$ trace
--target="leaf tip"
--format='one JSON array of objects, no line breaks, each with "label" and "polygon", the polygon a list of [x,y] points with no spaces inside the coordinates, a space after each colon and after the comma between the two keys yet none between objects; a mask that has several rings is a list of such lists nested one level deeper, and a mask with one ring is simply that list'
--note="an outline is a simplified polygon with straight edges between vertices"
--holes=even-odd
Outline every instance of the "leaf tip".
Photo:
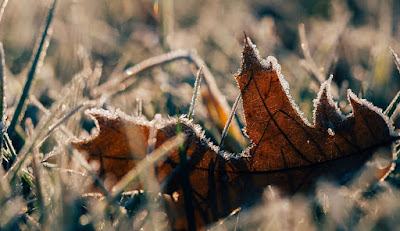
[{"label": "leaf tip", "polygon": [[331,105],[334,105],[334,102],[332,97],[331,88],[331,84],[333,79],[333,75],[329,75],[331,76],[327,80],[322,83],[319,91],[317,95],[317,97],[314,101],[314,108],[317,108],[318,106],[321,102],[325,102]]},{"label": "leaf tip", "polygon": [[[369,121],[374,121],[372,126],[378,126],[385,127],[384,132],[389,134],[390,140],[397,137],[399,135],[395,133],[395,128],[393,124],[390,120],[389,117],[382,112],[382,109],[375,106],[371,103],[366,100],[361,98],[361,99],[356,96],[351,90],[352,89],[348,89],[347,94],[348,92],[348,99],[352,107],[353,112],[353,116],[356,117],[356,114],[363,114],[362,117],[364,118],[368,118]],[[381,137],[387,137],[385,136],[381,135],[383,136]]]},{"label": "leaf tip", "polygon": [[331,75],[326,81],[321,84],[321,86],[320,91],[318,95],[319,97],[317,98],[325,98],[329,100],[333,99],[332,98],[331,92],[331,84],[333,77],[333,75]]},{"label": "leaf tip", "polygon": [[241,63],[241,68],[239,69],[239,73],[242,73],[249,70],[254,69],[260,68],[262,67],[261,60],[258,49],[257,50],[256,46],[246,34],[244,31],[245,38],[244,36],[244,44],[242,52]]},{"label": "leaf tip", "polygon": [[379,108],[375,108],[371,103],[365,101],[365,100],[358,98],[354,92],[350,89],[348,89],[347,92],[347,96],[348,100],[350,103],[354,115],[358,113],[361,111],[363,106],[365,106],[371,109],[379,114],[381,114]]},{"label": "leaf tip", "polygon": [[314,101],[314,125],[317,126],[329,127],[334,126],[341,122],[344,118],[337,104],[333,99],[331,91],[331,86],[333,75],[330,75],[329,79],[322,83],[317,97]]},{"label": "leaf tip", "polygon": [[357,109],[357,105],[361,105],[361,102],[359,102],[360,100],[354,93],[351,89],[348,89],[347,92],[348,100],[350,103],[353,109],[353,111]]}]

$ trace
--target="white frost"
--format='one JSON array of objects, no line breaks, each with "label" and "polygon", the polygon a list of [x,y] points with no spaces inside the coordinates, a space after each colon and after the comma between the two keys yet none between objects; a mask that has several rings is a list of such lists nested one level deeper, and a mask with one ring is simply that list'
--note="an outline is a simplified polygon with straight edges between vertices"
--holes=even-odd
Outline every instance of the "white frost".
[{"label": "white frost", "polygon": [[304,116],[304,114],[299,108],[293,99],[289,91],[290,89],[288,82],[286,81],[284,77],[281,73],[281,67],[277,60],[274,56],[268,56],[267,59],[261,61],[262,64],[265,69],[271,69],[275,70],[277,74],[283,90],[285,93],[292,107],[300,117],[305,124],[309,126],[311,126],[310,122]]}]

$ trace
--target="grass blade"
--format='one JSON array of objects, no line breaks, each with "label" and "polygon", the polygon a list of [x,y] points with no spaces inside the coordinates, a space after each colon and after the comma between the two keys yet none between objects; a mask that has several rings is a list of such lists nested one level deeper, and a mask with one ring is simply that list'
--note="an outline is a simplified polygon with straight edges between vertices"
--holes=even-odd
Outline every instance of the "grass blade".
[{"label": "grass blade", "polygon": [[226,123],[223,131],[221,135],[221,139],[218,148],[218,152],[219,152],[222,146],[224,140],[228,133],[228,130],[234,116],[236,112],[236,110],[238,106],[238,104],[241,98],[241,94],[239,94],[236,99],[233,106],[232,107],[229,117]]},{"label": "grass blade", "polygon": [[0,8],[0,21],[1,23],[2,17],[3,15],[8,2],[8,0],[4,0]]},{"label": "grass blade", "polygon": [[[54,125],[50,126],[48,131],[46,133],[42,139],[36,146],[36,148],[40,147],[44,142],[55,130],[57,128],[65,122],[74,115],[74,114],[82,109],[86,109],[86,108],[95,106],[96,104],[96,102],[92,101],[87,101],[89,102],[85,102],[78,105],[72,109],[61,118],[54,123]],[[68,131],[67,131],[70,135],[71,137],[72,133]],[[66,130],[66,128],[64,127],[65,129],[63,130]]]},{"label": "grass blade", "polygon": [[4,115],[6,107],[4,90],[5,86],[5,62],[3,45],[4,44],[0,43],[0,110],[1,122],[4,122]]},{"label": "grass blade", "polygon": [[[397,106],[400,102],[400,90],[393,99],[389,105],[384,112],[384,114],[388,116],[389,118],[392,117],[393,113],[394,113]],[[396,66],[400,74],[400,60],[398,56],[391,47],[389,47],[391,52]]]},{"label": "grass blade", "polygon": [[302,51],[306,61],[307,66],[313,74],[312,76],[315,81],[321,84],[322,83],[326,80],[324,74],[319,71],[319,69],[316,64],[311,55],[309,47],[306,36],[305,28],[304,24],[300,24],[298,28],[301,45]]},{"label": "grass blade", "polygon": [[[195,230],[195,220],[193,204],[192,185],[191,187],[189,176],[189,170],[187,164],[187,158],[186,151],[184,145],[180,144],[182,145],[179,145],[179,165],[181,169],[181,171],[179,175],[183,193],[184,204],[188,226],[188,230],[193,231],[191,230]],[[182,134],[182,127],[178,116],[177,133],[178,134]],[[198,73],[198,76],[200,76],[200,73]],[[200,69],[199,72],[201,71]]]},{"label": "grass blade", "polygon": [[199,94],[200,85],[201,81],[202,71],[203,67],[200,67],[200,69],[198,71],[195,82],[193,96],[192,94],[192,98],[188,114],[189,121],[193,117],[195,108]]},{"label": "grass blade", "polygon": [[[41,224],[43,229],[44,228],[46,217],[46,209],[43,196],[42,189],[41,169],[37,158],[38,154],[37,148],[33,148],[32,151],[32,161],[31,159],[32,167],[32,171],[34,178],[35,176],[35,182],[34,180],[36,190],[37,208],[39,209],[40,213],[39,224]],[[28,135],[28,138],[32,138],[34,135],[34,126],[31,119],[27,119],[25,124]]]},{"label": "grass blade", "polygon": [[48,129],[49,124],[52,122],[57,113],[56,114],[57,111],[64,102],[66,97],[62,98],[59,102],[54,104],[50,113],[40,120],[38,124],[35,128],[34,136],[30,139],[27,140],[27,141],[21,149],[12,165],[8,171],[5,177],[9,179],[10,182],[14,182],[16,178],[18,172],[23,165],[27,156],[35,146],[38,140],[39,140],[43,139]]},{"label": "grass blade", "polygon": [[158,161],[164,157],[170,152],[176,149],[184,140],[184,135],[182,134],[175,137],[164,143],[153,152],[140,162],[138,163],[136,167],[129,172],[113,187],[112,192],[113,197],[116,197],[124,191],[128,187],[139,179],[140,174],[147,169],[151,167]]},{"label": "grass blade", "polygon": [[[2,158],[3,152],[2,153],[3,147],[3,127],[5,119],[5,115],[4,117],[6,107],[5,100],[4,88],[5,84],[5,62],[3,45],[4,44],[0,43],[0,163],[2,162]],[[2,12],[0,8],[0,19],[1,21]],[[3,4],[7,2],[6,0]]]},{"label": "grass blade", "polygon": [[136,109],[137,113],[137,117],[141,117],[142,115],[143,106],[142,105],[142,100],[138,98],[136,100],[136,107],[137,105]]},{"label": "grass blade", "polygon": [[42,36],[37,50],[33,61],[30,69],[28,73],[27,80],[24,87],[22,94],[16,108],[13,116],[8,130],[12,139],[15,134],[15,128],[18,122],[20,117],[24,114],[23,110],[26,101],[28,97],[31,86],[36,73],[39,68],[48,48],[50,33],[51,35],[51,28],[50,30],[51,25],[57,0],[54,0],[49,12],[46,22],[46,25]]},{"label": "grass blade", "polygon": [[157,66],[167,64],[173,62],[177,60],[187,59],[191,56],[191,52],[186,50],[177,50],[158,56],[152,57],[141,62],[125,70],[124,74],[111,79],[96,88],[92,89],[91,94],[93,98],[97,98],[105,94],[114,94],[119,85],[123,84],[128,87],[132,82],[132,78],[131,77]]}]

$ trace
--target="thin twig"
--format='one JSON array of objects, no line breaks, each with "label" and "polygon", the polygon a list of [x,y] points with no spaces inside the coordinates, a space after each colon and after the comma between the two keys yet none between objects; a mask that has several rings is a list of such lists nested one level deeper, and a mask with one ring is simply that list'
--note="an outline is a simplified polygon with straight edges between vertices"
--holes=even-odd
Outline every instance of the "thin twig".
[{"label": "thin twig", "polygon": [[314,80],[321,84],[326,80],[325,76],[320,72],[318,68],[311,55],[308,44],[306,36],[305,27],[303,23],[301,23],[298,28],[301,45],[302,51],[305,58],[306,64],[305,62],[306,65],[310,70],[313,74],[312,77],[313,75]]},{"label": "thin twig", "polygon": [[198,70],[194,86],[194,91],[193,93],[191,102],[189,110],[188,115],[189,120],[192,119],[196,105],[199,94],[200,85],[201,81],[202,71],[203,67],[199,67],[201,68]]},{"label": "thin twig", "polygon": [[13,137],[15,132],[15,128],[22,114],[24,114],[23,110],[26,100],[28,97],[31,86],[36,73],[39,68],[46,53],[48,46],[50,38],[51,32],[51,28],[50,30],[51,25],[57,0],[54,0],[49,12],[46,22],[46,25],[33,61],[29,72],[27,78],[22,94],[19,100],[17,105],[8,130],[11,137]]},{"label": "thin twig", "polygon": [[237,109],[238,105],[239,102],[241,98],[241,95],[240,92],[238,96],[237,96],[235,101],[232,107],[231,111],[229,115],[229,117],[226,123],[223,131],[221,135],[221,139],[218,148],[218,152],[219,152],[223,144],[223,142],[227,135],[229,127],[232,121]]}]

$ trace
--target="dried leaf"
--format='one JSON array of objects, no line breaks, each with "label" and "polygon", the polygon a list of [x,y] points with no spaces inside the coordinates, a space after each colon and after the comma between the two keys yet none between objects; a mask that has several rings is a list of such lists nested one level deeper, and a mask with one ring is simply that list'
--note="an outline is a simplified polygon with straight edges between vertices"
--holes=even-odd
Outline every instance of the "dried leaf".
[{"label": "dried leaf", "polygon": [[[126,115],[120,116],[113,115],[107,111],[91,109],[85,112],[95,120],[98,131],[96,134],[86,140],[72,142],[72,145],[78,149],[87,153],[89,161],[94,160],[98,160],[100,163],[100,175],[108,174],[113,175],[119,179],[134,167],[134,162],[143,159],[146,155],[147,141],[149,134],[149,129],[148,122],[142,118],[128,119]],[[125,122],[126,120],[130,122]]]},{"label": "dried leaf", "polygon": [[343,116],[333,100],[330,91],[331,78],[322,85],[317,98],[314,102],[315,107],[314,116],[314,125],[310,124],[302,115],[289,94],[288,84],[280,73],[280,66],[274,57],[269,57],[265,60],[261,60],[257,50],[250,40],[246,37],[241,69],[236,77],[242,93],[246,124],[246,131],[254,146],[250,152],[252,159],[251,169],[255,171],[268,171],[307,166],[346,157],[357,156],[375,147],[391,143],[396,136],[393,131],[393,126],[381,110],[365,100],[358,98],[348,89],[348,97],[354,112],[347,117]]},{"label": "dried leaf", "polygon": [[[359,99],[349,90],[348,97],[354,112],[345,118],[333,101],[330,91],[330,79],[323,83],[315,103],[314,125],[310,124],[301,114],[289,94],[288,84],[280,72],[280,67],[275,58],[269,57],[265,60],[260,60],[257,49],[246,36],[241,68],[236,76],[242,94],[246,123],[246,131],[252,143],[247,153],[239,154],[217,153],[218,148],[206,139],[201,127],[182,116],[180,120],[182,131],[186,136],[185,148],[188,159],[189,178],[193,194],[193,203],[196,227],[200,228],[227,215],[239,207],[249,205],[258,199],[267,185],[273,185],[290,194],[300,191],[309,191],[319,177],[325,176],[346,181],[348,175],[359,169],[378,147],[390,145],[398,137],[394,132],[394,128],[381,110],[365,100]],[[86,140],[72,143],[79,150],[86,151],[91,159],[101,160],[101,174],[113,174],[119,179],[134,166],[136,162],[146,157],[147,144],[150,128],[154,125],[157,131],[155,149],[177,133],[177,122],[175,118],[153,121],[130,117],[120,112],[112,114],[103,110],[92,110],[88,112],[97,122],[98,134]],[[157,164],[154,171],[158,180],[164,186],[164,192],[174,196],[176,205],[174,215],[169,215],[173,229],[187,229],[187,222],[183,212],[185,207],[179,174],[179,154],[177,150],[170,154],[166,160]],[[377,179],[383,177],[394,166],[390,164],[378,170],[376,174]],[[393,160],[392,154],[388,159]]]}]

